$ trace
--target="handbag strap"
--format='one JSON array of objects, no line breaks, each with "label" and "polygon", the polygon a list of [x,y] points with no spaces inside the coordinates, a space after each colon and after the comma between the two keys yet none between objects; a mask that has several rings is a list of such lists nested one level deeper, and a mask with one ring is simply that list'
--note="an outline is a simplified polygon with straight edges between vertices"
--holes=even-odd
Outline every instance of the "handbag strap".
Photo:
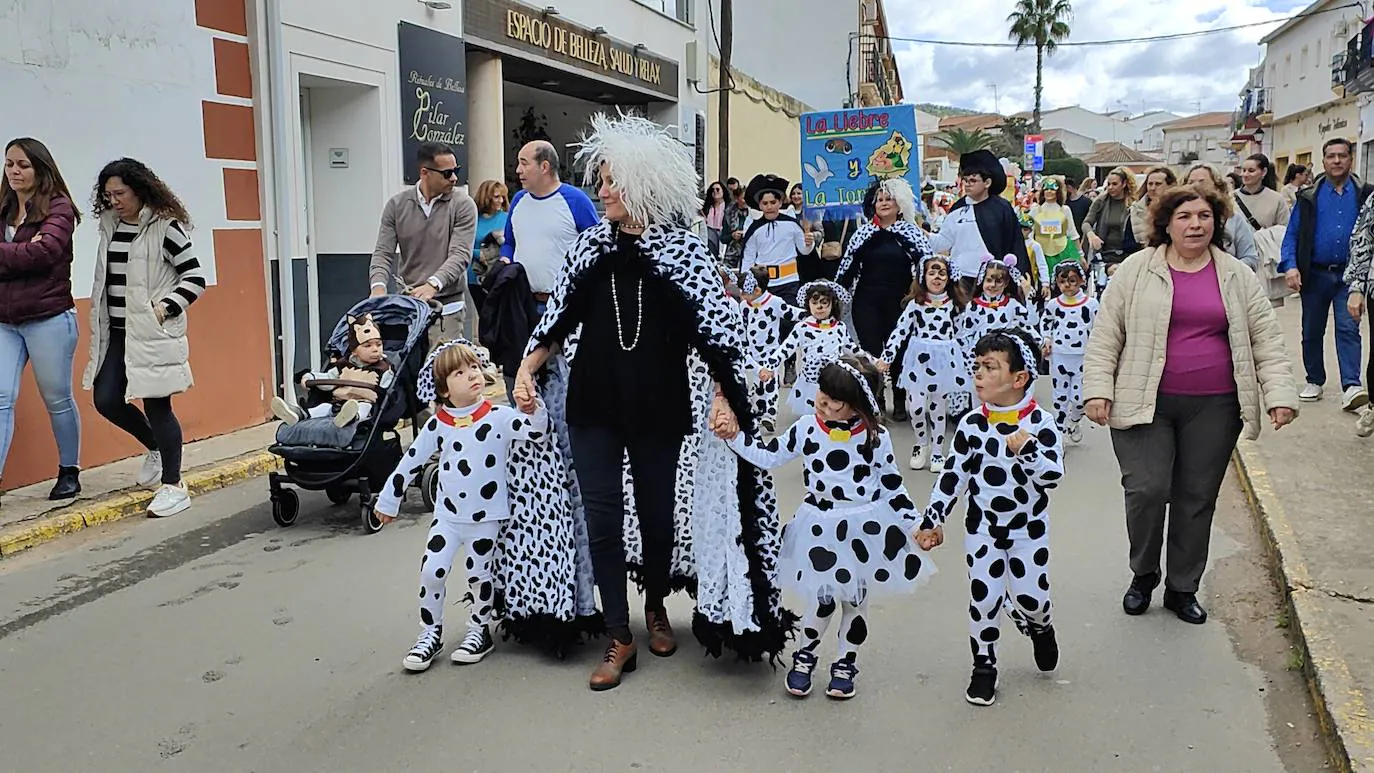
[{"label": "handbag strap", "polygon": [[1235,201],[1253,229],[1256,231],[1262,230],[1262,228],[1244,202],[1239,190],[1232,195]]}]

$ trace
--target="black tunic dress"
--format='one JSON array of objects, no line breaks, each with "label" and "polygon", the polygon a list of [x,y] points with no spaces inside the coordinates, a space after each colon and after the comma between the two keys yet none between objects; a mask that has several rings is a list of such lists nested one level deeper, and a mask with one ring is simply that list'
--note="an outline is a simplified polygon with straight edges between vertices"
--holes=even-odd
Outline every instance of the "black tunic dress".
[{"label": "black tunic dress", "polygon": [[855,332],[863,349],[876,356],[881,353],[901,314],[903,298],[909,293],[913,277],[911,260],[901,240],[889,231],[880,228],[856,252],[854,258],[862,263],[862,271],[853,298],[853,317]]},{"label": "black tunic dress", "polygon": [[[604,255],[580,278],[569,298],[568,331],[556,331],[549,337],[562,339],[577,321],[583,324],[572,363],[567,398],[567,421],[570,426],[593,426],[613,429],[626,439],[648,436],[682,438],[690,432],[692,424],[691,396],[688,375],[689,331],[696,329],[689,310],[685,309],[681,293],[666,285],[665,280],[648,272],[648,264],[640,252],[638,238],[619,233],[615,250]],[[638,291],[643,282],[642,318]],[[616,320],[616,300],[619,304],[620,324]]]}]

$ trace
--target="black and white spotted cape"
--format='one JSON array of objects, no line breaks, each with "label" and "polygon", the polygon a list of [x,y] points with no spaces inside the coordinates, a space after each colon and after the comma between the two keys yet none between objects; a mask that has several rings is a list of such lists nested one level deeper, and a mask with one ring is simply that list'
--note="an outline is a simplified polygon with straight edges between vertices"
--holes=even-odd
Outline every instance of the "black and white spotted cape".
[{"label": "black and white spotted cape", "polygon": [[[862,278],[863,262],[858,253],[868,240],[885,229],[869,221],[861,225],[855,232],[847,246],[836,275],[836,282],[843,287],[854,297]],[[902,247],[910,262],[913,280],[919,276],[920,260],[933,253],[927,234],[918,226],[906,220],[898,220],[886,228]],[[894,379],[900,376],[905,352],[904,347],[899,353],[898,359],[892,363]],[[845,309],[844,318],[851,330],[855,330],[852,305]],[[869,352],[876,357],[878,352]]]},{"label": "black and white spotted cape", "polygon": [[[770,475],[738,457],[706,428],[716,381],[745,431],[754,431],[746,384],[746,336],[740,308],[721,292],[720,280],[704,243],[689,230],[653,224],[645,230],[639,246],[650,272],[681,292],[685,306],[692,311],[697,327],[690,334],[693,361],[689,363],[695,431],[685,439],[679,469],[677,518],[679,525],[672,570],[675,584],[694,591],[696,606],[692,631],[710,655],[719,656],[727,648],[746,660],[776,659],[795,630],[797,616],[783,608],[775,574],[781,527]],[[567,345],[549,360],[551,367],[541,378],[541,393],[550,411],[551,429],[564,448],[560,458],[541,460],[535,492],[557,499],[574,479],[566,443],[566,376],[577,351]],[[579,235],[542,319],[532,335],[531,349],[561,322],[590,267],[615,248],[616,228],[606,220]],[[582,565],[591,580],[580,497],[574,494],[578,525],[577,542],[564,541],[540,557],[562,576],[576,574],[577,608],[584,610]],[[683,544],[684,534],[690,534],[690,544]],[[627,528],[626,537],[639,530]]]}]

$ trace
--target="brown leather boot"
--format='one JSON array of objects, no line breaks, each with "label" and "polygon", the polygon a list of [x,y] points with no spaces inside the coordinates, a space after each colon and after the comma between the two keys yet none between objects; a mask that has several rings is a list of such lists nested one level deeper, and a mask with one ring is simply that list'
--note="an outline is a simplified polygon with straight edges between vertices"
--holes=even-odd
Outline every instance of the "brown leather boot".
[{"label": "brown leather boot", "polygon": [[589,682],[590,689],[594,691],[604,691],[620,686],[622,673],[634,672],[637,667],[637,648],[633,641],[624,644],[612,638],[605,651],[602,661],[592,673]]},{"label": "brown leather boot", "polygon": [[645,609],[646,622],[649,632],[649,651],[654,655],[660,657],[667,657],[673,655],[677,649],[677,643],[673,629],[665,611],[659,610]]}]

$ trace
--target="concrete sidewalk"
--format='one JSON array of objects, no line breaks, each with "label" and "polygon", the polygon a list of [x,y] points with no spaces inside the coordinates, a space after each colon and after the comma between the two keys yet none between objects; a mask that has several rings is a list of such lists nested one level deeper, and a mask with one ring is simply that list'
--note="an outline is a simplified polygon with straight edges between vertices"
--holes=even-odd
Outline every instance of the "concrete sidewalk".
[{"label": "concrete sidewalk", "polygon": [[[1234,462],[1252,505],[1261,531],[1273,552],[1275,577],[1290,602],[1290,624],[1305,651],[1304,666],[1315,703],[1332,746],[1332,756],[1345,771],[1374,771],[1374,717],[1369,709],[1374,698],[1374,554],[1374,509],[1370,506],[1374,488],[1374,438],[1360,439],[1353,434],[1354,416],[1341,410],[1333,344],[1329,330],[1327,364],[1329,380],[1324,400],[1304,405],[1298,421],[1276,434],[1267,424],[1259,442],[1240,442]],[[1301,362],[1299,308],[1294,298],[1279,312],[1299,386],[1304,380]]]},{"label": "concrete sidewalk", "polygon": [[[83,493],[75,501],[51,502],[46,497],[53,484],[51,480],[5,493],[0,501],[0,557],[5,557],[98,524],[144,514],[154,492],[136,487],[135,480],[143,462],[140,456],[81,471]],[[279,467],[279,459],[265,450],[275,438],[276,421],[270,423],[187,444],[184,450],[183,478],[193,496],[216,490],[268,472]]]},{"label": "concrete sidewalk", "polygon": [[[143,459],[139,456],[95,468],[83,470],[81,476],[83,492],[75,501],[51,502],[46,497],[54,482],[50,480],[4,493],[0,501],[0,559],[95,525],[134,516],[143,516],[154,492],[136,487],[135,480]],[[280,459],[266,450],[274,440],[278,422],[274,420],[265,424],[187,444],[184,450],[183,479],[193,496],[211,492],[280,469]],[[506,404],[504,383],[499,380],[485,391],[491,402]],[[409,443],[411,430],[403,427],[400,434],[403,443]]]}]

